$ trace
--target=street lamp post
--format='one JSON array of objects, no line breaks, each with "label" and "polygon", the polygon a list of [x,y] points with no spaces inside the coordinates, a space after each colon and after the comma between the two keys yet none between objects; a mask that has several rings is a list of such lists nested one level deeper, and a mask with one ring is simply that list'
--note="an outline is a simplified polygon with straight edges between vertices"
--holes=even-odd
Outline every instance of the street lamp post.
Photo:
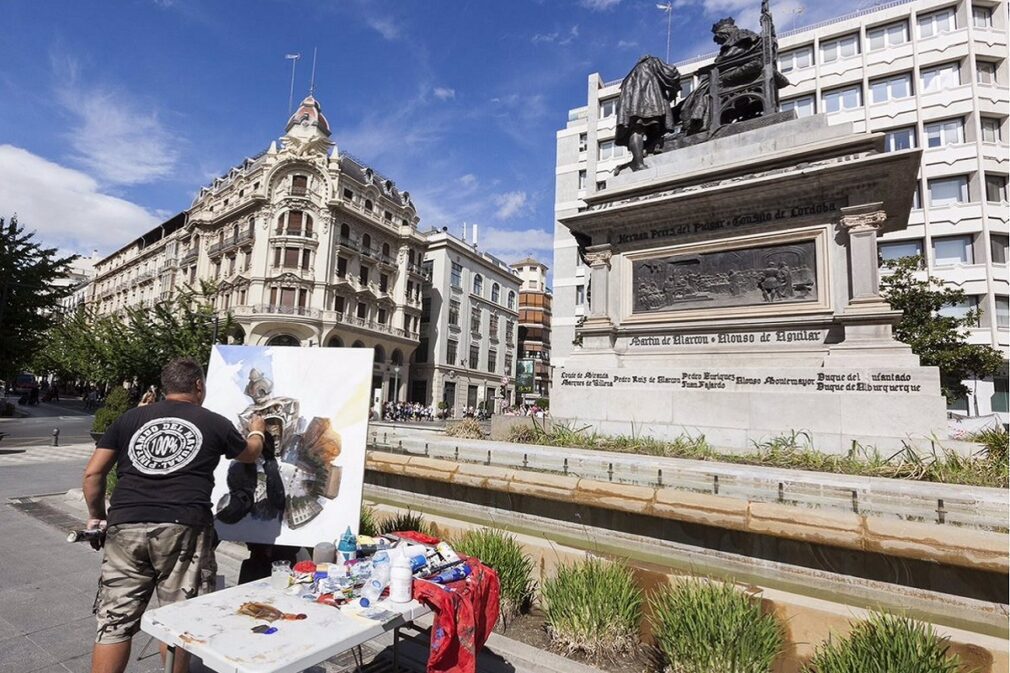
[{"label": "street lamp post", "polygon": [[398,392],[399,376],[401,368],[398,366],[394,366],[394,402],[398,402]]}]

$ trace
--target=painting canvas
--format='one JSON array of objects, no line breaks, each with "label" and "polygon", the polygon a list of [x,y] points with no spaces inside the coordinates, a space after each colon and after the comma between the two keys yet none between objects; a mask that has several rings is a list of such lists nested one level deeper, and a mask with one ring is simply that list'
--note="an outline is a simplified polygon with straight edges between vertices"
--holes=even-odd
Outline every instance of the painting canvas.
[{"label": "painting canvas", "polygon": [[370,393],[374,352],[370,349],[216,346],[212,352],[207,379],[207,395],[204,406],[229,418],[244,435],[251,415],[263,415],[274,449],[275,459],[261,459],[254,467],[223,458],[216,471],[212,502],[218,534],[225,540],[313,547],[317,542],[336,539],[348,526],[357,533],[361,502]]}]

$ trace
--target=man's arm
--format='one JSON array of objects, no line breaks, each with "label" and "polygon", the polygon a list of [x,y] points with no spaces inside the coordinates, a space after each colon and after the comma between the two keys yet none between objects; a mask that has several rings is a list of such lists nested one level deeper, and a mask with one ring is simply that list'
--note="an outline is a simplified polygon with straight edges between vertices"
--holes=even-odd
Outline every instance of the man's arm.
[{"label": "man's arm", "polygon": [[244,463],[255,463],[261,455],[264,447],[264,433],[266,429],[265,422],[260,415],[256,414],[251,417],[249,424],[249,433],[245,440],[245,448],[234,459],[239,462]]},{"label": "man's arm", "polygon": [[107,475],[116,462],[117,454],[115,450],[104,448],[96,448],[85,469],[82,484],[84,498],[88,509],[89,517],[87,524],[87,529],[92,529],[104,527],[106,516],[106,509],[105,496]]}]

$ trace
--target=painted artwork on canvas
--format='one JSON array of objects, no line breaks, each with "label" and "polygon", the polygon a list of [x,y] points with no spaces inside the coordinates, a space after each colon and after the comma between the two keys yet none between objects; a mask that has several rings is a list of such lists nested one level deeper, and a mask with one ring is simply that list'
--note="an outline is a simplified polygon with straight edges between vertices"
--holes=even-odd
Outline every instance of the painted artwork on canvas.
[{"label": "painted artwork on canvas", "polygon": [[271,452],[254,465],[223,459],[216,472],[212,502],[218,534],[225,540],[313,547],[318,541],[337,538],[348,526],[357,531],[361,503],[373,354],[372,349],[215,346],[211,356],[204,406],[229,418],[244,435],[253,414],[264,417]]}]

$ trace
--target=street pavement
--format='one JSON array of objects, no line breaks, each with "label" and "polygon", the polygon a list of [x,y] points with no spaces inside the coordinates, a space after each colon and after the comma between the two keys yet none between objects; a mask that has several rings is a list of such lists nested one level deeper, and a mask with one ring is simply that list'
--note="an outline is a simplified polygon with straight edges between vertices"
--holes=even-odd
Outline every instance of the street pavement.
[{"label": "street pavement", "polygon": [[[60,428],[59,443],[63,445],[86,443],[91,441],[90,431],[93,420],[93,412],[84,410],[83,404],[79,398],[70,398],[54,402],[41,402],[36,406],[16,406],[20,412],[28,414],[28,418],[0,418],[0,455],[5,449],[32,446],[49,446],[53,443],[53,428]],[[17,396],[8,396],[7,401],[17,405]]]}]

